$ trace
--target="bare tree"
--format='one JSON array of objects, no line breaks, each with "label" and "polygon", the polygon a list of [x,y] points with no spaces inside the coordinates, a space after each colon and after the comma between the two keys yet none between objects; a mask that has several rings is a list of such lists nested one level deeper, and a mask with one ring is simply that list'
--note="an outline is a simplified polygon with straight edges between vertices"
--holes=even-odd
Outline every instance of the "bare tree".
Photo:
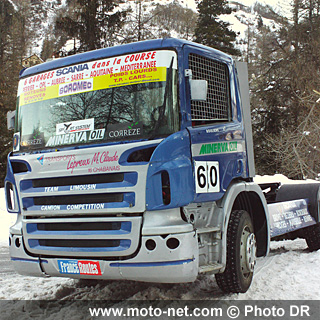
[{"label": "bare tree", "polygon": [[304,105],[309,107],[309,112],[302,122],[301,121],[297,127],[291,131],[285,130],[281,130],[280,135],[269,135],[267,138],[271,146],[270,151],[274,157],[275,161],[278,165],[278,172],[284,174],[290,178],[297,179],[320,179],[320,142],[319,138],[320,134],[320,103],[314,102],[315,96],[311,95],[308,99],[304,97],[303,101]]}]

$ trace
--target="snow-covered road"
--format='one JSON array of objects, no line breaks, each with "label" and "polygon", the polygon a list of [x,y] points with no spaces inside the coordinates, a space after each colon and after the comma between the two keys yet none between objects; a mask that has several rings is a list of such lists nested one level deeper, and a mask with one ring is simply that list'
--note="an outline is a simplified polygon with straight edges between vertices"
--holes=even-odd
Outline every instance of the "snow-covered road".
[{"label": "snow-covered road", "polygon": [[50,299],[129,300],[181,300],[215,299],[276,300],[299,300],[320,299],[320,276],[319,272],[320,258],[320,251],[311,253],[307,249],[304,240],[273,242],[270,256],[258,260],[253,283],[247,293],[243,294],[223,295],[219,289],[213,276],[200,276],[195,283],[170,285],[118,281],[102,281],[76,280],[61,278],[35,278],[18,275],[12,269],[9,259],[8,247],[2,246],[0,250],[0,299],[24,299],[28,300],[37,299]]},{"label": "snow-covered road", "polygon": [[221,299],[288,300],[299,300],[320,299],[320,275],[319,271],[320,261],[320,250],[316,252],[308,252],[305,240],[299,239],[291,241],[272,242],[269,257],[258,259],[253,282],[247,293],[243,294],[224,295],[219,289],[213,276],[200,276],[194,283],[170,285],[141,283],[124,281],[88,281],[59,278],[35,278],[18,275],[13,271],[9,257],[9,252],[7,244],[9,226],[15,222],[15,216],[7,213],[5,207],[3,189],[0,189],[0,299],[12,300],[21,299],[29,300],[54,299],[125,300],[194,300]]}]

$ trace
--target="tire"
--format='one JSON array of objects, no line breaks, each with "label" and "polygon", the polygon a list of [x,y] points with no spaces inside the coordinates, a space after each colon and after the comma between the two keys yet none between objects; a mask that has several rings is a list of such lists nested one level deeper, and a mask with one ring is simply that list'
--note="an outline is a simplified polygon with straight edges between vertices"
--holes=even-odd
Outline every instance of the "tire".
[{"label": "tire", "polygon": [[230,218],[227,231],[227,252],[226,267],[223,273],[215,275],[217,283],[221,290],[226,293],[245,293],[249,288],[252,281],[254,268],[256,261],[256,239],[254,233],[253,225],[249,214],[243,210],[237,210],[231,212]]},{"label": "tire", "polygon": [[316,251],[320,249],[320,225],[318,222],[317,224],[309,227],[304,230],[303,236],[305,239],[307,244],[310,251]]}]

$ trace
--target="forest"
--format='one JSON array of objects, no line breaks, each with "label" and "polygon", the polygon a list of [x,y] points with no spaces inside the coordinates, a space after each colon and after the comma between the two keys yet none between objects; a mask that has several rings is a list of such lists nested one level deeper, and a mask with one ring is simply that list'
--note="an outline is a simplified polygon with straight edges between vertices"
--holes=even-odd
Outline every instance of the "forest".
[{"label": "forest", "polygon": [[[259,175],[281,173],[292,179],[318,179],[320,175],[320,76],[320,0],[292,0],[290,6],[290,15],[285,15],[270,6],[257,3],[250,9],[235,1],[229,2],[225,0],[198,0],[197,12],[182,6],[178,0],[158,2],[139,0],[0,0],[0,115],[2,120],[0,124],[0,186],[2,186],[5,175],[7,154],[12,150],[12,131],[7,131],[6,116],[7,112],[15,109],[17,86],[24,59],[36,53],[44,61],[91,50],[137,41],[171,36],[197,42],[227,52],[236,59],[248,62],[256,171]],[[239,32],[233,31],[227,17],[241,8],[242,16],[254,12],[256,20],[246,19],[246,38],[239,40]],[[265,19],[274,21],[273,25],[264,23]]]}]

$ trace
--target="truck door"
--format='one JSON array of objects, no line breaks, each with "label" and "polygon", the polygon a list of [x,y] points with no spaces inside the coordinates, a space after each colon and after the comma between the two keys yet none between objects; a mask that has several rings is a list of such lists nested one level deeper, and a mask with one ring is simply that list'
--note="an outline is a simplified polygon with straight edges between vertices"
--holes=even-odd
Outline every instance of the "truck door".
[{"label": "truck door", "polygon": [[215,201],[222,197],[232,180],[241,177],[246,177],[246,156],[244,131],[241,116],[240,100],[237,92],[238,92],[234,68],[231,58],[215,50],[210,51],[206,51],[190,46],[186,46],[184,53],[184,61],[188,72],[185,74],[192,74],[192,79],[197,80],[206,80],[208,85],[207,96],[206,101],[201,101],[191,100],[190,89],[190,77],[186,76],[186,100],[187,112],[190,120],[187,128],[190,132],[192,156],[194,165],[194,176],[195,182],[196,202],[209,201]]}]

